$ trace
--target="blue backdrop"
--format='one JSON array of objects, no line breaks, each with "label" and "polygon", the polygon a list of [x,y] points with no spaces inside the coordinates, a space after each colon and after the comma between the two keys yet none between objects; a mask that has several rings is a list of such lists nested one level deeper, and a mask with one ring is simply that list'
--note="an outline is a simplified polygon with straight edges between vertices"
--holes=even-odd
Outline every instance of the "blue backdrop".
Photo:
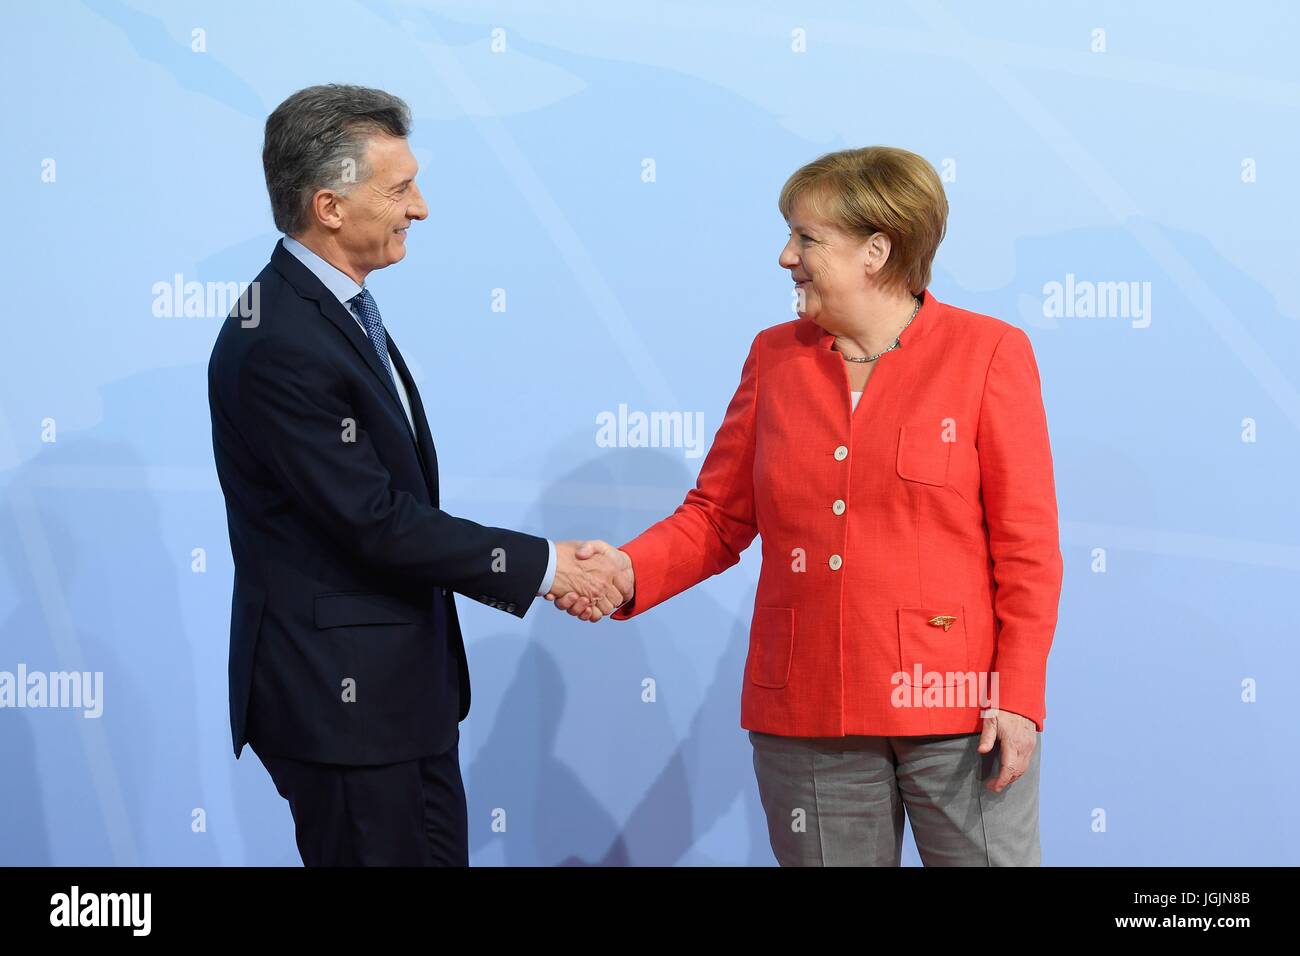
[{"label": "blue backdrop", "polygon": [[[701,413],[708,447],[755,331],[791,318],[777,191],[794,168],[830,149],[885,143],[923,153],[943,175],[952,209],[931,289],[939,299],[1025,327],[1040,363],[1056,467],[1066,573],[1041,742],[1044,864],[1300,863],[1296,605],[1300,326],[1296,18],[1293,4],[1143,4],[822,4],[798,12],[787,3],[176,3],[103,1],[6,5],[0,47],[5,113],[4,345],[0,400],[0,671],[100,673],[94,706],[0,708],[0,862],[47,864],[297,864],[289,809],[254,756],[233,760],[227,720],[226,657],[232,566],[211,449],[204,369],[224,309],[201,300],[258,273],[276,240],[262,178],[259,142],[266,114],[294,89],[326,81],[381,86],[410,102],[430,219],[412,227],[406,260],[368,281],[423,393],[443,470],[443,506],[469,518],[551,536],[627,539],[678,505],[702,462],[689,448],[602,447],[597,418],[620,410]],[[539,601],[523,621],[461,600],[475,699],[461,735],[474,864],[772,864],[738,702],[759,555],[753,546],[739,566],[631,623],[578,624]],[[167,307],[198,289],[192,310]]]}]

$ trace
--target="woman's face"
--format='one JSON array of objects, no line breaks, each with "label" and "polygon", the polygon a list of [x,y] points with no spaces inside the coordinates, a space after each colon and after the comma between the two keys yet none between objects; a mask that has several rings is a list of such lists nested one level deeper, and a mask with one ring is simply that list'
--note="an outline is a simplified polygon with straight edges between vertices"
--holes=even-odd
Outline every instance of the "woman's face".
[{"label": "woman's face", "polygon": [[819,216],[802,199],[795,202],[789,221],[790,236],[779,258],[780,265],[790,271],[796,290],[796,308],[800,316],[811,320],[829,332],[843,332],[845,318],[858,313],[862,302],[868,295],[870,276],[884,261],[880,254],[888,255],[888,239],[879,233],[867,240],[860,240],[850,236]]}]

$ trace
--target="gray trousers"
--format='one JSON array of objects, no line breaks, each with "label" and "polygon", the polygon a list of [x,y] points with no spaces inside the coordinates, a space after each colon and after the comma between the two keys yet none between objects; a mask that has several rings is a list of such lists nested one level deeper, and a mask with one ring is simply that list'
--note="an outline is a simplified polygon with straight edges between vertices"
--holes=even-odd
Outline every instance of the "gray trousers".
[{"label": "gray trousers", "polygon": [[1040,866],[1041,858],[1039,835],[1039,768],[1042,736],[1040,732],[1026,773],[996,794],[984,786],[1000,772],[1000,743],[987,754],[978,753],[979,734],[881,737],[857,736],[827,738],[784,737],[750,731],[754,766],[773,851],[781,866],[900,866],[904,815],[910,819],[915,842],[924,866]]}]

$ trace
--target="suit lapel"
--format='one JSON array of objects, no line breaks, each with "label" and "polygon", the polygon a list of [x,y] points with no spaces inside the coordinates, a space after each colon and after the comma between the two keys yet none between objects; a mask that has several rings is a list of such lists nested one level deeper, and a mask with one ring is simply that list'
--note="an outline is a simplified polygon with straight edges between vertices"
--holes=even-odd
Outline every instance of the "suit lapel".
[{"label": "suit lapel", "polygon": [[420,395],[409,369],[395,343],[389,335],[388,346],[391,360],[406,386],[416,430],[417,446],[423,464],[432,502],[436,508],[439,503],[438,473],[436,452]]},{"label": "suit lapel", "polygon": [[349,341],[363,362],[378,379],[390,397],[395,412],[406,426],[413,441],[435,505],[437,501],[436,459],[433,455],[432,441],[414,382],[391,337],[387,341],[390,357],[407,386],[417,430],[413,432],[392,378],[354,316],[297,257],[284,248],[282,239],[272,252],[272,264],[304,297],[316,302],[322,313]]},{"label": "suit lapel", "polygon": [[378,379],[390,396],[399,414],[404,414],[394,383],[356,319],[308,268],[284,247],[282,239],[276,246],[272,255],[272,263],[294,286],[303,296],[316,302],[323,313],[350,342],[362,360]]},{"label": "suit lapel", "polygon": [[402,405],[391,376],[384,367],[377,353],[351,312],[345,307],[331,294],[327,292],[319,301],[322,311],[329,320],[344,333],[370,369],[387,391],[398,412],[404,416]]}]

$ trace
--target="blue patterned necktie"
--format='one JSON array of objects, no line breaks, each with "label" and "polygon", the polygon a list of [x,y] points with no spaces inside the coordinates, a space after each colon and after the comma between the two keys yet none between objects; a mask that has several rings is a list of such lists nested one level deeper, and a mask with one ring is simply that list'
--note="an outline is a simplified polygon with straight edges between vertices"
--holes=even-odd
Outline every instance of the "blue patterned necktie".
[{"label": "blue patterned necktie", "polygon": [[391,378],[392,374],[386,342],[386,332],[378,309],[372,296],[368,290],[364,288],[350,300],[363,324],[370,342]]}]

